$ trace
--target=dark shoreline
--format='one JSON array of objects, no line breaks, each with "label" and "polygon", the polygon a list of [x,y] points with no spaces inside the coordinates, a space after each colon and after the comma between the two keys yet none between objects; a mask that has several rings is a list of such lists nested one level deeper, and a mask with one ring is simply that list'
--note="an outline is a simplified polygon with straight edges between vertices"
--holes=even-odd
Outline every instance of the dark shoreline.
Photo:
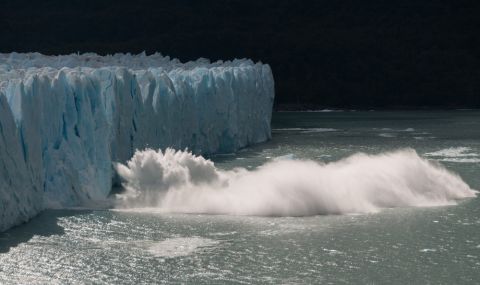
[{"label": "dark shoreline", "polygon": [[339,112],[369,111],[479,111],[480,108],[471,107],[467,106],[423,106],[392,106],[383,108],[373,107],[367,107],[363,106],[359,107],[352,106],[348,106],[341,108],[322,105],[312,104],[276,104],[273,108],[274,113],[275,112]]}]

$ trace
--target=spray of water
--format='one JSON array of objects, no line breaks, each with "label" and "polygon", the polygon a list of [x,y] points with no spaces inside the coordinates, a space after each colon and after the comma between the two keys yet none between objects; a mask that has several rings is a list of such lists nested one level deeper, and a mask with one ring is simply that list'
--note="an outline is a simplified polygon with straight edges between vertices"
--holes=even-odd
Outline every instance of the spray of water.
[{"label": "spray of water", "polygon": [[450,205],[463,198],[473,197],[477,194],[458,176],[437,163],[421,158],[414,150],[408,149],[376,155],[357,154],[336,162],[326,164],[307,160],[275,160],[251,171],[241,168],[228,171],[217,169],[212,161],[185,151],[175,151],[169,148],[165,152],[148,149],[143,151],[138,151],[126,165],[116,164],[117,172],[124,181],[125,194],[118,195],[117,208],[154,208],[166,212],[269,216],[301,216],[323,214],[339,214],[375,212],[382,208]]}]

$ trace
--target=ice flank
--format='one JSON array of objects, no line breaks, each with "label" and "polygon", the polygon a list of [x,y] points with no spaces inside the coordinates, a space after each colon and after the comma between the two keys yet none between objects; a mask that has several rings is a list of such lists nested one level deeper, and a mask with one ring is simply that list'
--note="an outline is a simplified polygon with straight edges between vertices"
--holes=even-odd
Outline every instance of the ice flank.
[{"label": "ice flank", "polygon": [[264,141],[271,137],[270,123],[274,93],[274,83],[270,66],[248,60],[220,61],[212,63],[205,59],[185,63],[156,54],[148,56],[144,55],[117,54],[110,56],[101,56],[94,54],[47,56],[36,53],[22,54],[0,54],[0,231],[27,220],[46,207],[74,206],[104,199],[112,189],[113,162],[124,162],[132,157],[136,149],[173,147],[179,149],[189,148],[195,153],[232,152],[247,145]]}]

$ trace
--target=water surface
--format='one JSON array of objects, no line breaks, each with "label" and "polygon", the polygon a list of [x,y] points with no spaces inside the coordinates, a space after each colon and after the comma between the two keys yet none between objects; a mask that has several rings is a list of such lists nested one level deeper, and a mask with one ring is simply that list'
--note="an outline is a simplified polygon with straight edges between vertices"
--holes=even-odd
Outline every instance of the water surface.
[{"label": "water surface", "polygon": [[[233,283],[242,284],[383,283],[406,284],[476,284],[480,277],[480,203],[478,197],[461,201],[457,206],[385,209],[377,213],[357,215],[324,215],[308,217],[263,217],[173,214],[143,211],[82,210],[47,210],[29,223],[0,234],[0,283],[112,283],[116,284],[184,282],[198,284]],[[275,113],[273,120],[273,137],[271,141],[243,150],[236,154],[210,157],[220,169],[240,167],[252,169],[279,157],[315,160],[328,163],[358,152],[375,154],[402,148],[414,148],[421,156],[437,161],[458,174],[474,189],[480,189],[480,111],[419,111],[413,112],[343,112]]]}]

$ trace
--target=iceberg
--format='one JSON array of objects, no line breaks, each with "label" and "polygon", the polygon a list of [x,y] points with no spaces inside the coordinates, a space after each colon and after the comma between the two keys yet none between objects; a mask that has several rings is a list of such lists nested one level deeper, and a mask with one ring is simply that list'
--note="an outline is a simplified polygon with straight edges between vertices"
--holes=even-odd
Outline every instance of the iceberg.
[{"label": "iceberg", "polygon": [[248,145],[268,140],[271,135],[270,123],[274,96],[274,82],[271,70],[267,64],[257,63],[244,59],[240,60],[211,62],[205,59],[184,63],[159,54],[147,55],[119,54],[104,56],[89,53],[57,56],[48,56],[37,53],[0,54],[0,232],[26,221],[44,209],[84,205],[105,199],[111,191],[115,177],[114,162],[125,162],[132,157],[137,149],[152,148],[164,149],[170,147],[177,149],[188,149],[196,154],[222,153],[233,152]]}]

